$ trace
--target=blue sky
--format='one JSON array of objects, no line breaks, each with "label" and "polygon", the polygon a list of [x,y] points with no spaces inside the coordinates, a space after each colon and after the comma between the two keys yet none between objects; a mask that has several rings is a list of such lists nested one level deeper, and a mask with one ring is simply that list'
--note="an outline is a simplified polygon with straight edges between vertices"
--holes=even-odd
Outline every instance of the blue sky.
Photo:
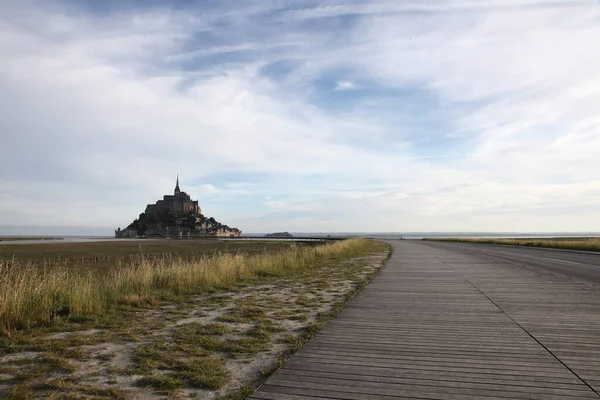
[{"label": "blue sky", "polygon": [[591,0],[274,1],[18,1],[0,0],[0,218],[0,233],[12,233],[17,227],[60,227],[60,232],[110,233],[113,228],[126,225],[151,202],[172,191],[177,172],[183,189],[199,200],[204,213],[246,232],[301,231],[599,231],[600,216],[600,78],[600,4]]}]

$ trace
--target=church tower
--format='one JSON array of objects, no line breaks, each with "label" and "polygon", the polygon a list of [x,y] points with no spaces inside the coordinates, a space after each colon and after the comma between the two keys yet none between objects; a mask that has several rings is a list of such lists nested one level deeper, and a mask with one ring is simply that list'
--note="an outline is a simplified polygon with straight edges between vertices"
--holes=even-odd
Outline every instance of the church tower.
[{"label": "church tower", "polygon": [[174,190],[173,208],[175,216],[177,216],[181,213],[183,212],[183,205],[180,192],[179,182],[178,173],[177,175],[176,186]]},{"label": "church tower", "polygon": [[178,173],[177,175],[176,186],[174,190],[174,194],[177,196],[180,192],[179,183]]}]

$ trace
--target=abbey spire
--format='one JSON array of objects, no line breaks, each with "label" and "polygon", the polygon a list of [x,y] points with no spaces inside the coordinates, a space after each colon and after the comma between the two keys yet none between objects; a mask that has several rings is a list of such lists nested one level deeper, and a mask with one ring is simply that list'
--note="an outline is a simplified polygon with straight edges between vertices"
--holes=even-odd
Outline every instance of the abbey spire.
[{"label": "abbey spire", "polygon": [[174,192],[176,194],[180,193],[179,182],[179,178],[177,173],[177,175],[176,186]]}]

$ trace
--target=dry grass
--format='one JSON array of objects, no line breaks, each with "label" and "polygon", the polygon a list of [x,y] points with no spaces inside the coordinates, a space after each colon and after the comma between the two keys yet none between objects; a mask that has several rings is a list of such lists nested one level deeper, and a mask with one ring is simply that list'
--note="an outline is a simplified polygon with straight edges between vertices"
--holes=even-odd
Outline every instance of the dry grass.
[{"label": "dry grass", "polygon": [[448,241],[457,242],[480,243],[494,244],[511,245],[550,248],[575,250],[592,251],[600,251],[600,238],[563,238],[541,239],[488,239],[449,238],[451,239],[427,239],[425,240]]},{"label": "dry grass", "polygon": [[43,243],[29,244],[7,243],[0,245],[0,261],[10,261],[15,258],[24,264],[29,263],[41,266],[66,266],[81,270],[83,266],[92,269],[104,269],[140,261],[142,256],[148,260],[168,259],[168,261],[181,258],[190,261],[200,258],[208,254],[238,252],[249,254],[255,254],[288,248],[295,243],[284,242],[237,241],[233,242],[209,239],[195,240],[141,239],[139,240],[124,240],[88,242],[67,242],[60,240],[48,240]]},{"label": "dry grass", "polygon": [[262,254],[223,254],[211,256],[206,255],[193,261],[177,260],[142,260],[138,263],[127,265],[102,273],[95,271],[80,272],[76,270],[58,267],[43,269],[30,265],[0,264],[0,332],[7,334],[17,329],[49,324],[58,317],[68,318],[98,314],[120,305],[139,306],[153,305],[155,300],[171,296],[198,293],[216,288],[224,288],[263,276],[281,276],[313,268],[320,262],[325,262],[330,258],[342,255],[350,257],[361,252],[369,242],[359,238],[313,247],[292,247]]}]

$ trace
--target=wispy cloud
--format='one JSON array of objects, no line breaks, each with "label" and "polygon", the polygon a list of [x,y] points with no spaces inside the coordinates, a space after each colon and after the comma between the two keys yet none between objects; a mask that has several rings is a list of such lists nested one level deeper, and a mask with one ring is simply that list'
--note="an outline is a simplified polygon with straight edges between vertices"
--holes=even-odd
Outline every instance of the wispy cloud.
[{"label": "wispy cloud", "polygon": [[596,113],[600,102],[600,9],[595,1],[441,1],[321,2],[317,7],[308,2],[200,3],[180,7],[110,2],[87,9],[68,1],[1,3],[0,46],[0,157],[6,167],[0,173],[0,222],[5,225],[81,225],[110,227],[125,224],[159,196],[172,190],[174,174],[181,173],[182,188],[198,198],[204,211],[246,231],[430,230],[593,230],[600,214],[597,172],[600,168],[600,120]]}]

